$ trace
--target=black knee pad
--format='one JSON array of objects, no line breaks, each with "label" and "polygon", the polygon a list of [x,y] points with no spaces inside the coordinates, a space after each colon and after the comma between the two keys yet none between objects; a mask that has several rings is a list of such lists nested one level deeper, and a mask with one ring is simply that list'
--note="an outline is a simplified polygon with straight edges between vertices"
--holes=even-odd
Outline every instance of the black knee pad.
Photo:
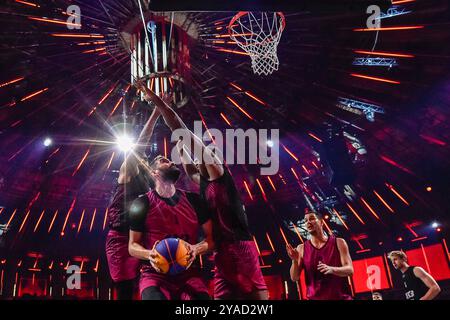
[{"label": "black knee pad", "polygon": [[144,289],[141,296],[142,300],[167,300],[167,298],[161,291],[159,287],[153,286],[151,286]]}]

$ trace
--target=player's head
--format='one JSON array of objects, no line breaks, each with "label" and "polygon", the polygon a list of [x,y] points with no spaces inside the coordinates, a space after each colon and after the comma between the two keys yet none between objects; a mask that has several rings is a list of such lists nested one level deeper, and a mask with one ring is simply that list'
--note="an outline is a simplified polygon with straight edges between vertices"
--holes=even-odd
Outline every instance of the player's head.
[{"label": "player's head", "polygon": [[307,209],[306,208],[304,217],[305,221],[305,225],[308,232],[312,235],[318,235],[323,233],[323,222],[322,218],[320,214],[314,211]]},{"label": "player's head", "polygon": [[373,292],[372,295],[372,300],[383,300],[383,298],[380,292]]},{"label": "player's head", "polygon": [[179,177],[181,172],[179,168],[170,160],[162,155],[159,155],[153,159],[149,164],[149,174],[155,185],[159,183],[168,183],[175,184]]},{"label": "player's head", "polygon": [[407,263],[407,255],[402,251],[393,251],[388,254],[388,257],[391,261],[395,269],[400,269],[404,267]]}]

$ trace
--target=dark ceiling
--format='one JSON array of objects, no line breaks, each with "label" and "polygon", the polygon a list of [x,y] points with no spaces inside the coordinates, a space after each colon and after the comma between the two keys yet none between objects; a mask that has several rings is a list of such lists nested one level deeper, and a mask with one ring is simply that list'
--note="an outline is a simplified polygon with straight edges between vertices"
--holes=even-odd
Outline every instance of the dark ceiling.
[{"label": "dark ceiling", "polygon": [[[258,165],[231,166],[231,170],[247,206],[252,229],[262,248],[269,247],[264,234],[269,233],[279,245],[284,244],[280,226],[292,242],[298,241],[297,235],[286,228],[288,222],[299,220],[306,204],[304,194],[312,188],[325,197],[319,199],[310,194],[314,204],[330,214],[330,228],[349,239],[368,236],[367,240],[351,241],[352,251],[376,247],[383,241],[394,247],[399,236],[406,242],[424,236],[432,240],[440,236],[429,232],[429,223],[439,220],[445,233],[450,205],[448,198],[449,165],[450,55],[449,1],[408,1],[401,5],[411,13],[383,20],[383,27],[418,27],[414,29],[373,32],[355,31],[366,28],[366,1],[353,7],[317,6],[285,11],[286,25],[278,49],[280,68],[269,76],[257,76],[252,73],[249,56],[221,50],[241,51],[235,44],[214,43],[218,36],[226,34],[225,27],[236,12],[187,12],[187,18],[198,26],[199,36],[190,46],[193,97],[179,112],[188,125],[202,116],[208,128],[279,128],[281,137],[280,158],[280,174],[269,178],[259,175]],[[0,7],[1,30],[0,35],[0,156],[1,164],[0,223],[10,223],[11,241],[19,251],[46,250],[44,244],[65,237],[66,246],[76,236],[79,225],[87,240],[102,244],[104,233],[104,215],[121,163],[121,154],[111,146],[97,145],[86,140],[114,140],[104,120],[116,105],[130,78],[130,60],[118,37],[118,31],[132,19],[139,17],[138,1],[30,1],[8,1]],[[357,174],[353,186],[356,196],[350,200],[332,186],[321,169],[313,167],[327,137],[326,123],[336,123],[365,146],[368,154],[354,164]],[[385,114],[375,114],[375,122],[368,121],[366,117],[336,107],[340,96],[383,106]],[[366,57],[357,50],[399,54],[397,67],[358,66],[351,64],[356,57]],[[70,3],[81,7],[83,29],[68,31],[65,25],[30,19],[36,17],[66,21],[64,13]],[[139,101],[133,109],[134,89],[124,99],[129,122],[139,131],[149,112]],[[170,133],[161,121],[153,141],[161,154]],[[95,39],[55,37],[54,33],[100,34],[107,43],[95,44]],[[101,246],[93,245],[89,252],[71,247],[74,254],[95,255]],[[252,116],[251,120],[230,103],[230,96]],[[122,119],[120,107],[109,122],[109,126]],[[55,143],[46,149],[41,140],[50,135]],[[333,208],[345,219],[346,225],[337,222]],[[80,221],[84,211],[86,215],[83,226]],[[252,199],[245,188],[244,182],[248,184]],[[221,112],[231,124],[224,122]]]}]

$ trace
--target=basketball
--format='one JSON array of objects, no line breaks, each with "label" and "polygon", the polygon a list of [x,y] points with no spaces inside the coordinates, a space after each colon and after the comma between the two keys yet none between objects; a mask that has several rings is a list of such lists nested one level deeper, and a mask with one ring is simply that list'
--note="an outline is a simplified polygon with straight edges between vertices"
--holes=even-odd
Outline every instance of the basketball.
[{"label": "basketball", "polygon": [[178,274],[184,271],[188,268],[188,254],[187,243],[183,240],[176,238],[166,238],[157,244],[155,248],[158,254],[157,259],[157,264],[161,270],[161,273],[165,274],[174,275]]}]

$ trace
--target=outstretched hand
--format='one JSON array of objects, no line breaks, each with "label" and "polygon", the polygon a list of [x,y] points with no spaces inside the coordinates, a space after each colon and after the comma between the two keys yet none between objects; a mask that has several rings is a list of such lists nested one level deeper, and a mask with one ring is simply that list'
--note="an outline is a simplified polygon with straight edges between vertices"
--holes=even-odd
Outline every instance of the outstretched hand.
[{"label": "outstretched hand", "polygon": [[188,269],[195,260],[197,256],[197,252],[195,246],[192,245],[188,243],[185,243],[188,252],[187,253],[188,257],[187,258],[187,268],[185,269]]},{"label": "outstretched hand", "polygon": [[299,255],[299,253],[297,249],[292,247],[290,244],[287,244],[286,246],[286,250],[288,255],[291,260],[298,261]]}]

